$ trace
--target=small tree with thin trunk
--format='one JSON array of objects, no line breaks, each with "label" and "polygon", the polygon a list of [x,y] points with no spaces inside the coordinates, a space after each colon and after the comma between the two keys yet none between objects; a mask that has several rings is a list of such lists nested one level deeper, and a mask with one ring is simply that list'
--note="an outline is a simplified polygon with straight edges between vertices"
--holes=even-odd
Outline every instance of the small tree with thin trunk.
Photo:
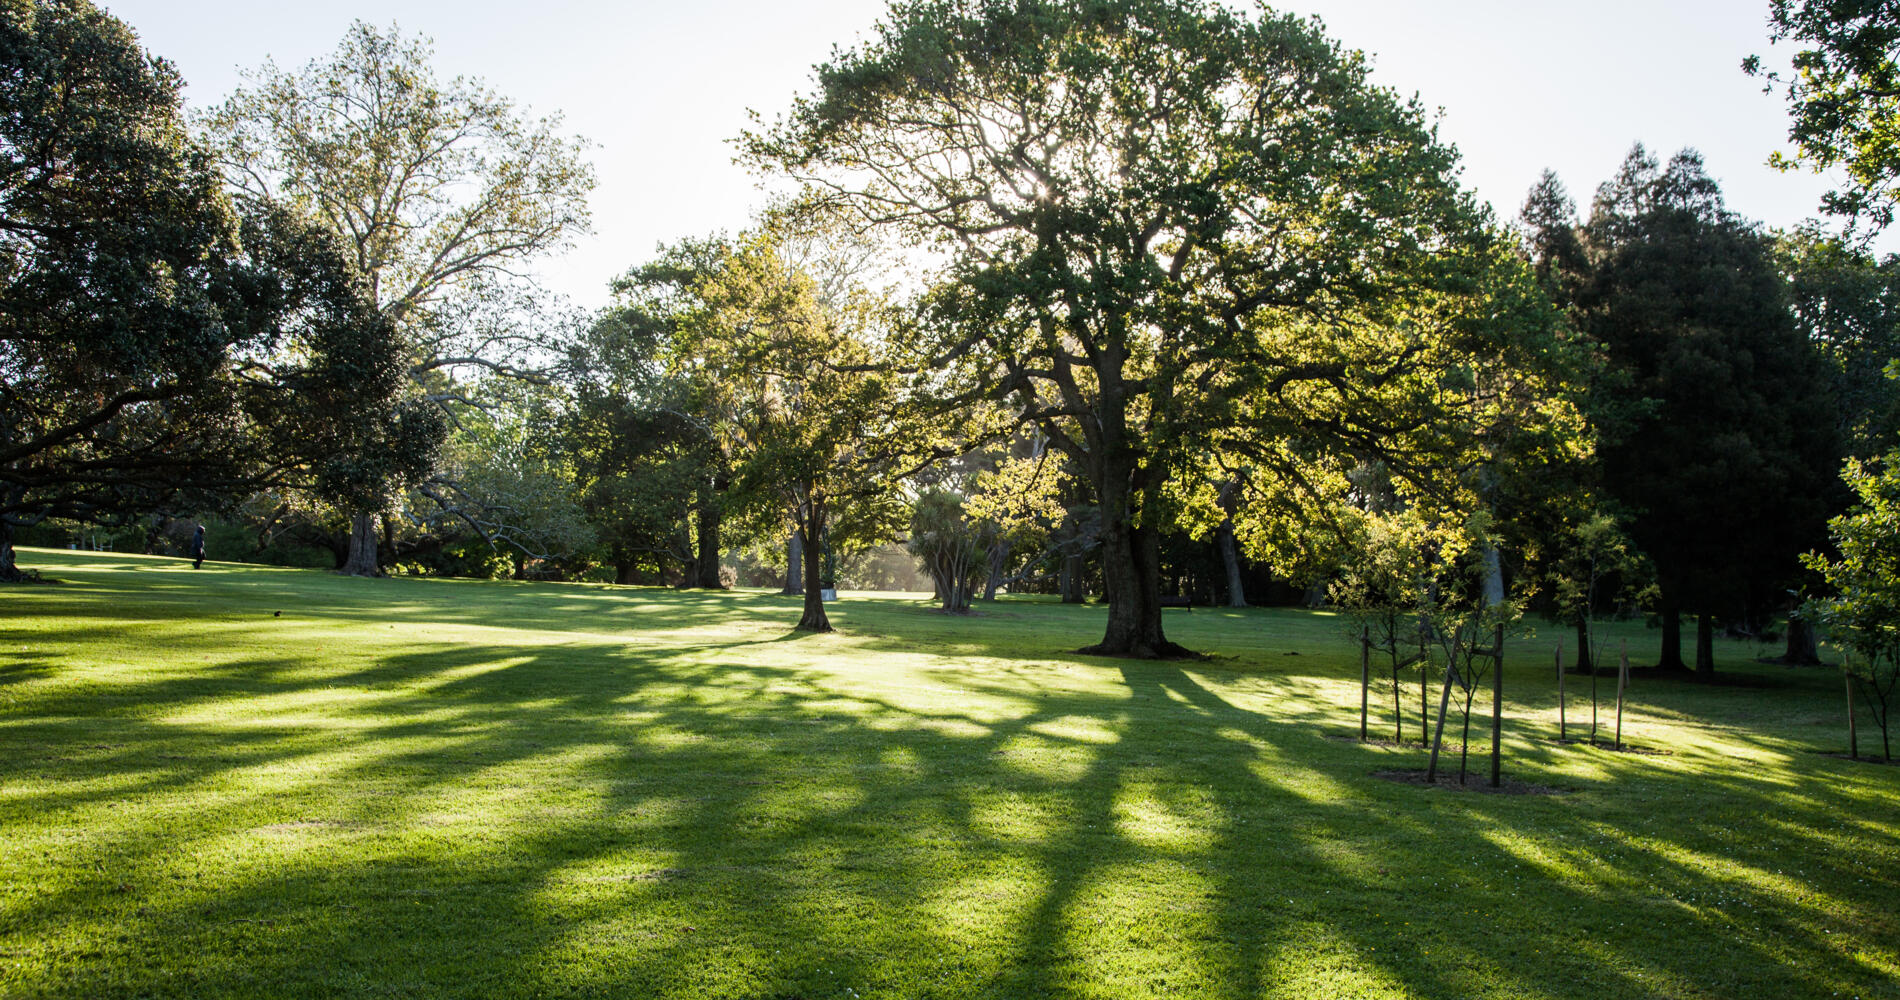
[{"label": "small tree with thin trunk", "polygon": [[1820,572],[1837,596],[1810,603],[1811,614],[1846,653],[1843,668],[1881,732],[1883,759],[1892,760],[1889,727],[1893,698],[1900,689],[1900,450],[1894,450],[1876,462],[1848,461],[1844,477],[1860,501],[1856,509],[1829,521],[1830,535],[1841,557],[1833,561],[1813,552],[1803,558],[1809,567]]},{"label": "small tree with thin trunk", "polygon": [[967,517],[963,498],[947,490],[931,489],[919,497],[912,510],[908,550],[923,562],[936,587],[943,611],[947,613],[968,613],[976,575],[984,564],[984,547],[981,527]]},{"label": "small tree with thin trunk", "polygon": [[1494,786],[1497,782],[1500,747],[1502,645],[1506,630],[1518,618],[1518,609],[1505,599],[1483,536],[1483,518],[1475,519],[1464,546],[1449,546],[1439,562],[1427,609],[1431,622],[1431,632],[1445,663],[1438,716],[1433,734],[1428,780],[1434,780],[1449,709],[1455,696],[1461,716],[1459,783],[1464,784],[1467,774],[1471,713],[1477,690],[1489,680],[1492,686],[1493,718],[1492,765]]},{"label": "small tree with thin trunk", "polygon": [[[1368,656],[1374,653],[1384,662],[1389,676],[1393,715],[1393,740],[1403,742],[1402,676],[1415,671],[1427,685],[1432,667],[1429,620],[1420,610],[1427,597],[1429,554],[1434,547],[1429,528],[1415,516],[1388,517],[1372,516],[1365,519],[1353,556],[1346,560],[1328,590],[1332,601],[1347,612],[1351,633],[1369,643]],[[1419,727],[1422,741],[1430,718],[1424,707],[1429,694],[1421,690]]]},{"label": "small tree with thin trunk", "polygon": [[759,520],[759,535],[777,535],[786,511],[802,545],[805,592],[799,630],[831,631],[823,600],[827,557],[849,542],[894,537],[905,514],[895,492],[898,480],[932,452],[926,423],[911,419],[904,385],[878,357],[891,316],[868,294],[840,306],[822,296],[812,277],[788,264],[773,229],[733,242],[689,289],[695,302],[679,331],[707,370],[717,371],[732,399],[715,428],[732,463],[731,504]]}]

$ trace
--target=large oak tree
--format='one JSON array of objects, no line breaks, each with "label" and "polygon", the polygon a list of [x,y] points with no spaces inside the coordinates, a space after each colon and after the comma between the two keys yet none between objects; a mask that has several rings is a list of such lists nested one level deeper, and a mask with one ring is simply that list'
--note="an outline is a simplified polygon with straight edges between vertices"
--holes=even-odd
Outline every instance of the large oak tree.
[{"label": "large oak tree", "polygon": [[1442,456],[1458,451],[1459,415],[1486,395],[1471,364],[1510,353],[1486,341],[1538,332],[1504,319],[1520,297],[1484,212],[1456,185],[1456,152],[1437,140],[1421,109],[1368,82],[1366,60],[1328,40],[1314,22],[1261,9],[1249,15],[1197,0],[899,0],[871,39],[819,66],[816,92],[743,142],[755,164],[792,175],[863,224],[905,234],[942,279],[920,368],[967,367],[983,395],[1007,400],[1071,459],[1099,498],[1101,554],[1110,618],[1097,652],[1148,657],[1181,652],[1164,634],[1159,603],[1159,535],[1190,478],[1218,476],[1218,455],[1253,469],[1273,496],[1305,495],[1337,486],[1305,477],[1374,454],[1423,485]]}]

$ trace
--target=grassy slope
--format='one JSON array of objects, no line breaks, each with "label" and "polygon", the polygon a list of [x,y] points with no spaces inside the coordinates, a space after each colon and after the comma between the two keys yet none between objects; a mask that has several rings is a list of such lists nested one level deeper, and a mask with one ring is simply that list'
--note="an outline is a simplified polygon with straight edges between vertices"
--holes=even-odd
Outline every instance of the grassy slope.
[{"label": "grassy slope", "polygon": [[[312,572],[73,552],[25,554],[64,586],[0,589],[0,997],[567,996],[791,997],[1272,996],[1725,997],[1894,996],[1900,969],[1900,770],[1820,756],[1812,748],[1842,749],[1837,674],[1748,665],[1754,647],[1721,646],[1722,664],[1758,685],[1710,689],[1656,680],[1636,687],[1628,735],[1671,755],[1643,756],[1555,745],[1549,636],[1513,644],[1507,766],[1516,777],[1575,790],[1562,796],[1491,796],[1390,784],[1370,771],[1422,765],[1422,754],[1326,738],[1356,725],[1357,663],[1333,616],[1298,611],[1170,612],[1170,636],[1218,656],[1203,664],[1120,663],[1065,653],[1099,636],[1101,609],[1006,601],[981,619],[947,619],[907,600],[850,598],[834,607],[839,635],[790,636],[796,605],[779,596],[413,580],[358,581]],[[1635,627],[1626,636],[1647,655],[1655,636]]]}]

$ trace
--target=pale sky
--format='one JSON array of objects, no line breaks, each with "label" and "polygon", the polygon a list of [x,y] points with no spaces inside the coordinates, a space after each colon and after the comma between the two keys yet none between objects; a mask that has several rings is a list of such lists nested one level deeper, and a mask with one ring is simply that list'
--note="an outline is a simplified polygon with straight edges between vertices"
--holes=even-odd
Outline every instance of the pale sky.
[{"label": "pale sky", "polygon": [[[146,48],[180,67],[191,106],[214,105],[239,83],[238,71],[270,58],[290,69],[333,49],[353,18],[431,36],[438,74],[474,76],[538,114],[561,112],[569,132],[589,138],[599,182],[592,199],[594,233],[539,268],[549,286],[588,307],[605,303],[607,280],[650,256],[658,243],[743,226],[762,199],[754,178],[732,163],[729,140],[747,125],[748,107],[772,118],[811,86],[811,67],[867,30],[887,7],[883,0],[624,2],[601,0],[348,0],[287,4],[239,0],[99,0],[136,30]],[[1785,106],[1738,69],[1750,52],[1784,64],[1789,48],[1766,45],[1767,0],[1288,0],[1280,9],[1321,16],[1333,38],[1372,55],[1375,81],[1443,110],[1442,134],[1461,149],[1465,182],[1510,219],[1544,167],[1556,169],[1582,208],[1636,140],[1663,157],[1686,145],[1699,149],[1735,211],[1772,225],[1789,226],[1815,213],[1825,179],[1772,171],[1764,160],[1786,142]]]}]

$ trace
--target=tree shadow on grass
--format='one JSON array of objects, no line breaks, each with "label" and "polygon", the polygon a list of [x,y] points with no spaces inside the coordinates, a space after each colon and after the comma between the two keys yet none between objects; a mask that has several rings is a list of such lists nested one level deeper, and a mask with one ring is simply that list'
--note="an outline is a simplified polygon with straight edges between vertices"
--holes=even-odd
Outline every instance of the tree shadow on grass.
[{"label": "tree shadow on grass", "polygon": [[[408,643],[346,663],[315,664],[289,651],[90,687],[40,698],[0,731],[6,747],[44,746],[48,759],[0,758],[8,799],[0,839],[46,854],[33,883],[0,905],[0,933],[25,946],[7,958],[9,991],[26,996],[409,995],[751,996],[1322,995],[1334,987],[1413,995],[1589,996],[1871,993],[1886,980],[1878,945],[1893,938],[1891,855],[1843,850],[1868,831],[1893,830],[1892,784],[1869,779],[1813,787],[1602,756],[1598,778],[1561,802],[1449,797],[1368,777],[1392,752],[1323,740],[1317,731],[1344,721],[1315,678],[1061,657],[1032,648],[940,651],[926,638],[807,637],[758,624],[740,638],[686,642],[672,626],[622,643]],[[1513,745],[1513,765],[1534,773],[1574,760],[1559,748]],[[1841,956],[1833,937],[1874,945],[1869,955]],[[1849,827],[1833,818],[1872,812],[1872,827]],[[757,662],[788,649],[798,663]]]}]

